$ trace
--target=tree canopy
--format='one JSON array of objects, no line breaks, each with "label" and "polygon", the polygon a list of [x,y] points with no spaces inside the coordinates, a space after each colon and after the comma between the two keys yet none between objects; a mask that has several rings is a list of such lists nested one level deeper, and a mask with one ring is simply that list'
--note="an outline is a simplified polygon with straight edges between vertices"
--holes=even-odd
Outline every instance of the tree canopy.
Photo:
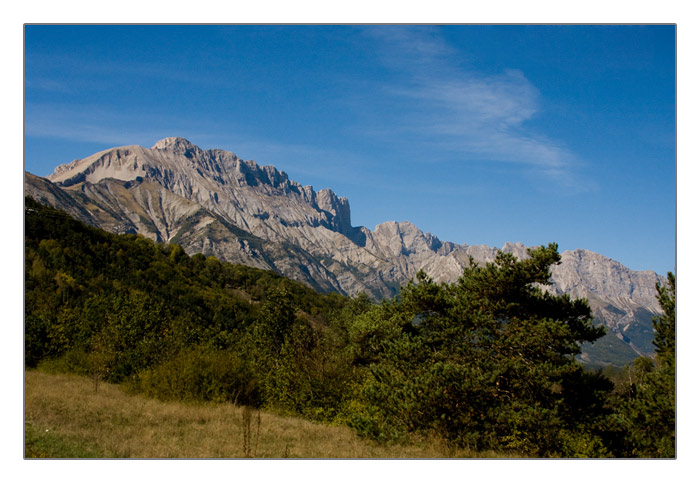
[{"label": "tree canopy", "polygon": [[656,349],[655,358],[638,358],[629,371],[629,383],[624,386],[616,404],[616,412],[613,424],[618,434],[622,454],[639,457],[652,458],[657,457],[670,458],[675,457],[676,401],[676,316],[676,283],[675,274],[668,272],[666,284],[657,284],[657,296],[663,313],[653,320],[655,335],[653,343]]},{"label": "tree canopy", "polygon": [[[391,439],[415,431],[436,432],[453,443],[481,449],[508,448],[529,454],[553,454],[570,445],[570,452],[595,451],[600,445],[594,434],[584,442],[591,447],[581,449],[573,434],[592,422],[594,409],[600,409],[608,385],[600,378],[586,377],[582,367],[574,358],[581,342],[591,342],[603,335],[603,329],[592,326],[590,308],[585,300],[572,300],[566,295],[555,295],[545,290],[551,276],[550,266],[560,261],[556,244],[530,250],[528,259],[518,260],[512,254],[500,253],[494,262],[479,267],[473,260],[456,284],[436,283],[424,273],[418,273],[417,282],[405,286],[396,300],[376,307],[357,318],[351,329],[356,359],[367,367],[367,374],[362,389],[363,413],[351,423],[374,437]],[[589,390],[590,410],[580,403],[581,384]]]},{"label": "tree canopy", "polygon": [[524,259],[500,252],[493,262],[480,265],[472,260],[456,283],[437,283],[422,271],[394,299],[375,304],[363,293],[353,298],[321,293],[272,272],[229,264],[201,254],[189,255],[177,245],[161,244],[136,235],[114,235],[83,224],[58,211],[27,199],[25,221],[25,365],[94,376],[96,391],[100,380],[127,384],[129,388],[163,399],[228,401],[351,426],[362,435],[382,442],[437,438],[451,445],[523,456],[605,457],[673,457],[675,453],[675,275],[657,288],[662,314],[654,320],[656,358],[640,358],[616,385],[600,372],[591,372],[575,359],[581,344],[595,342],[605,331],[593,325],[589,303],[554,292],[550,285],[551,267],[561,260],[555,243],[530,250]]}]

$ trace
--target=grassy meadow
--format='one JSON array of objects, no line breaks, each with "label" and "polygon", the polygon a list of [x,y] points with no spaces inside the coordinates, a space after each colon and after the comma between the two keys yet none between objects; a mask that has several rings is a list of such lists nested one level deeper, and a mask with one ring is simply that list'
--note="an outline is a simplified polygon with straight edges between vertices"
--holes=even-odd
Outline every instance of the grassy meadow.
[{"label": "grassy meadow", "polygon": [[25,374],[25,458],[337,458],[437,458],[504,457],[496,454],[476,454],[467,450],[453,450],[433,441],[418,441],[410,446],[383,446],[359,438],[347,427],[325,425],[228,404],[165,402],[126,393],[120,386],[101,382],[96,392],[92,380],[87,377],[67,374],[50,374],[30,369]]}]

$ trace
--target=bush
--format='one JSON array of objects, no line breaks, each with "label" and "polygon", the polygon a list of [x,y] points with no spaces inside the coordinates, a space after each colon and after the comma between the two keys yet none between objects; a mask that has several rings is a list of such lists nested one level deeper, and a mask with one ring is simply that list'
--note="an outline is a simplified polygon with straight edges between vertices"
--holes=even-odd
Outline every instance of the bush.
[{"label": "bush", "polygon": [[254,406],[260,406],[260,394],[258,384],[247,364],[235,352],[211,349],[204,347],[196,346],[184,350],[173,358],[162,363],[155,368],[143,371],[138,376],[138,388],[147,395],[165,400],[181,400],[226,402]]},{"label": "bush", "polygon": [[89,354],[82,350],[78,349],[71,349],[58,358],[48,359],[44,359],[38,364],[37,369],[44,372],[52,374],[63,373],[69,373],[81,375],[89,375],[91,370],[90,363]]}]

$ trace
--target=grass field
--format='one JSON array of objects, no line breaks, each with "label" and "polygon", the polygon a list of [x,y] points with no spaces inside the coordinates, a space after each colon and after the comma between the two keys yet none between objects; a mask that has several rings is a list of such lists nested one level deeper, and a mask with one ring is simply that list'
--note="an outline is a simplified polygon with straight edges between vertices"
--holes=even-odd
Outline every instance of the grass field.
[{"label": "grass field", "polygon": [[339,458],[500,458],[504,455],[488,454],[475,454],[465,450],[453,450],[438,442],[430,441],[417,442],[411,446],[383,446],[358,438],[349,428],[312,423],[305,420],[256,411],[229,404],[164,402],[126,393],[117,385],[100,384],[97,393],[90,378],[72,375],[25,371],[25,458]]}]

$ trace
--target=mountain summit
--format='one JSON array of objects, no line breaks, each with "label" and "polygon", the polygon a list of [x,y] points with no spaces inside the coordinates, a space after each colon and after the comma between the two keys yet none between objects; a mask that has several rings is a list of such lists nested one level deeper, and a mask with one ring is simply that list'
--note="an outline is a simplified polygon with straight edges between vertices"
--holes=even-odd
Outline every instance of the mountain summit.
[{"label": "mountain summit", "polygon": [[[46,180],[27,173],[25,177],[25,193],[37,200],[55,206],[88,223],[116,233],[138,233],[160,242],[178,243],[190,254],[201,253],[232,262],[273,270],[323,291],[334,291],[352,295],[363,292],[376,299],[392,296],[421,269],[437,281],[456,281],[472,257],[479,262],[493,261],[498,250],[494,247],[461,245],[443,241],[408,222],[384,222],[373,229],[352,226],[349,202],[329,189],[315,190],[310,186],[303,186],[272,166],[260,166],[253,161],[243,160],[231,152],[215,149],[203,150],[182,137],[169,137],[156,142],[151,149],[133,145],[109,149],[58,167]],[[553,269],[553,291],[588,298],[597,320],[608,327],[610,335],[603,339],[615,354],[625,353],[627,359],[653,352],[651,317],[659,313],[655,286],[664,279],[651,271],[635,272],[608,258],[585,250],[562,252],[562,263]],[[501,249],[521,257],[527,256],[527,248],[519,243],[508,243]],[[602,362],[606,356],[588,348],[582,357]]]},{"label": "mountain summit", "polygon": [[174,151],[180,149],[185,149],[183,150],[198,148],[186,139],[181,137],[167,137],[157,142],[151,149],[170,149]]}]

